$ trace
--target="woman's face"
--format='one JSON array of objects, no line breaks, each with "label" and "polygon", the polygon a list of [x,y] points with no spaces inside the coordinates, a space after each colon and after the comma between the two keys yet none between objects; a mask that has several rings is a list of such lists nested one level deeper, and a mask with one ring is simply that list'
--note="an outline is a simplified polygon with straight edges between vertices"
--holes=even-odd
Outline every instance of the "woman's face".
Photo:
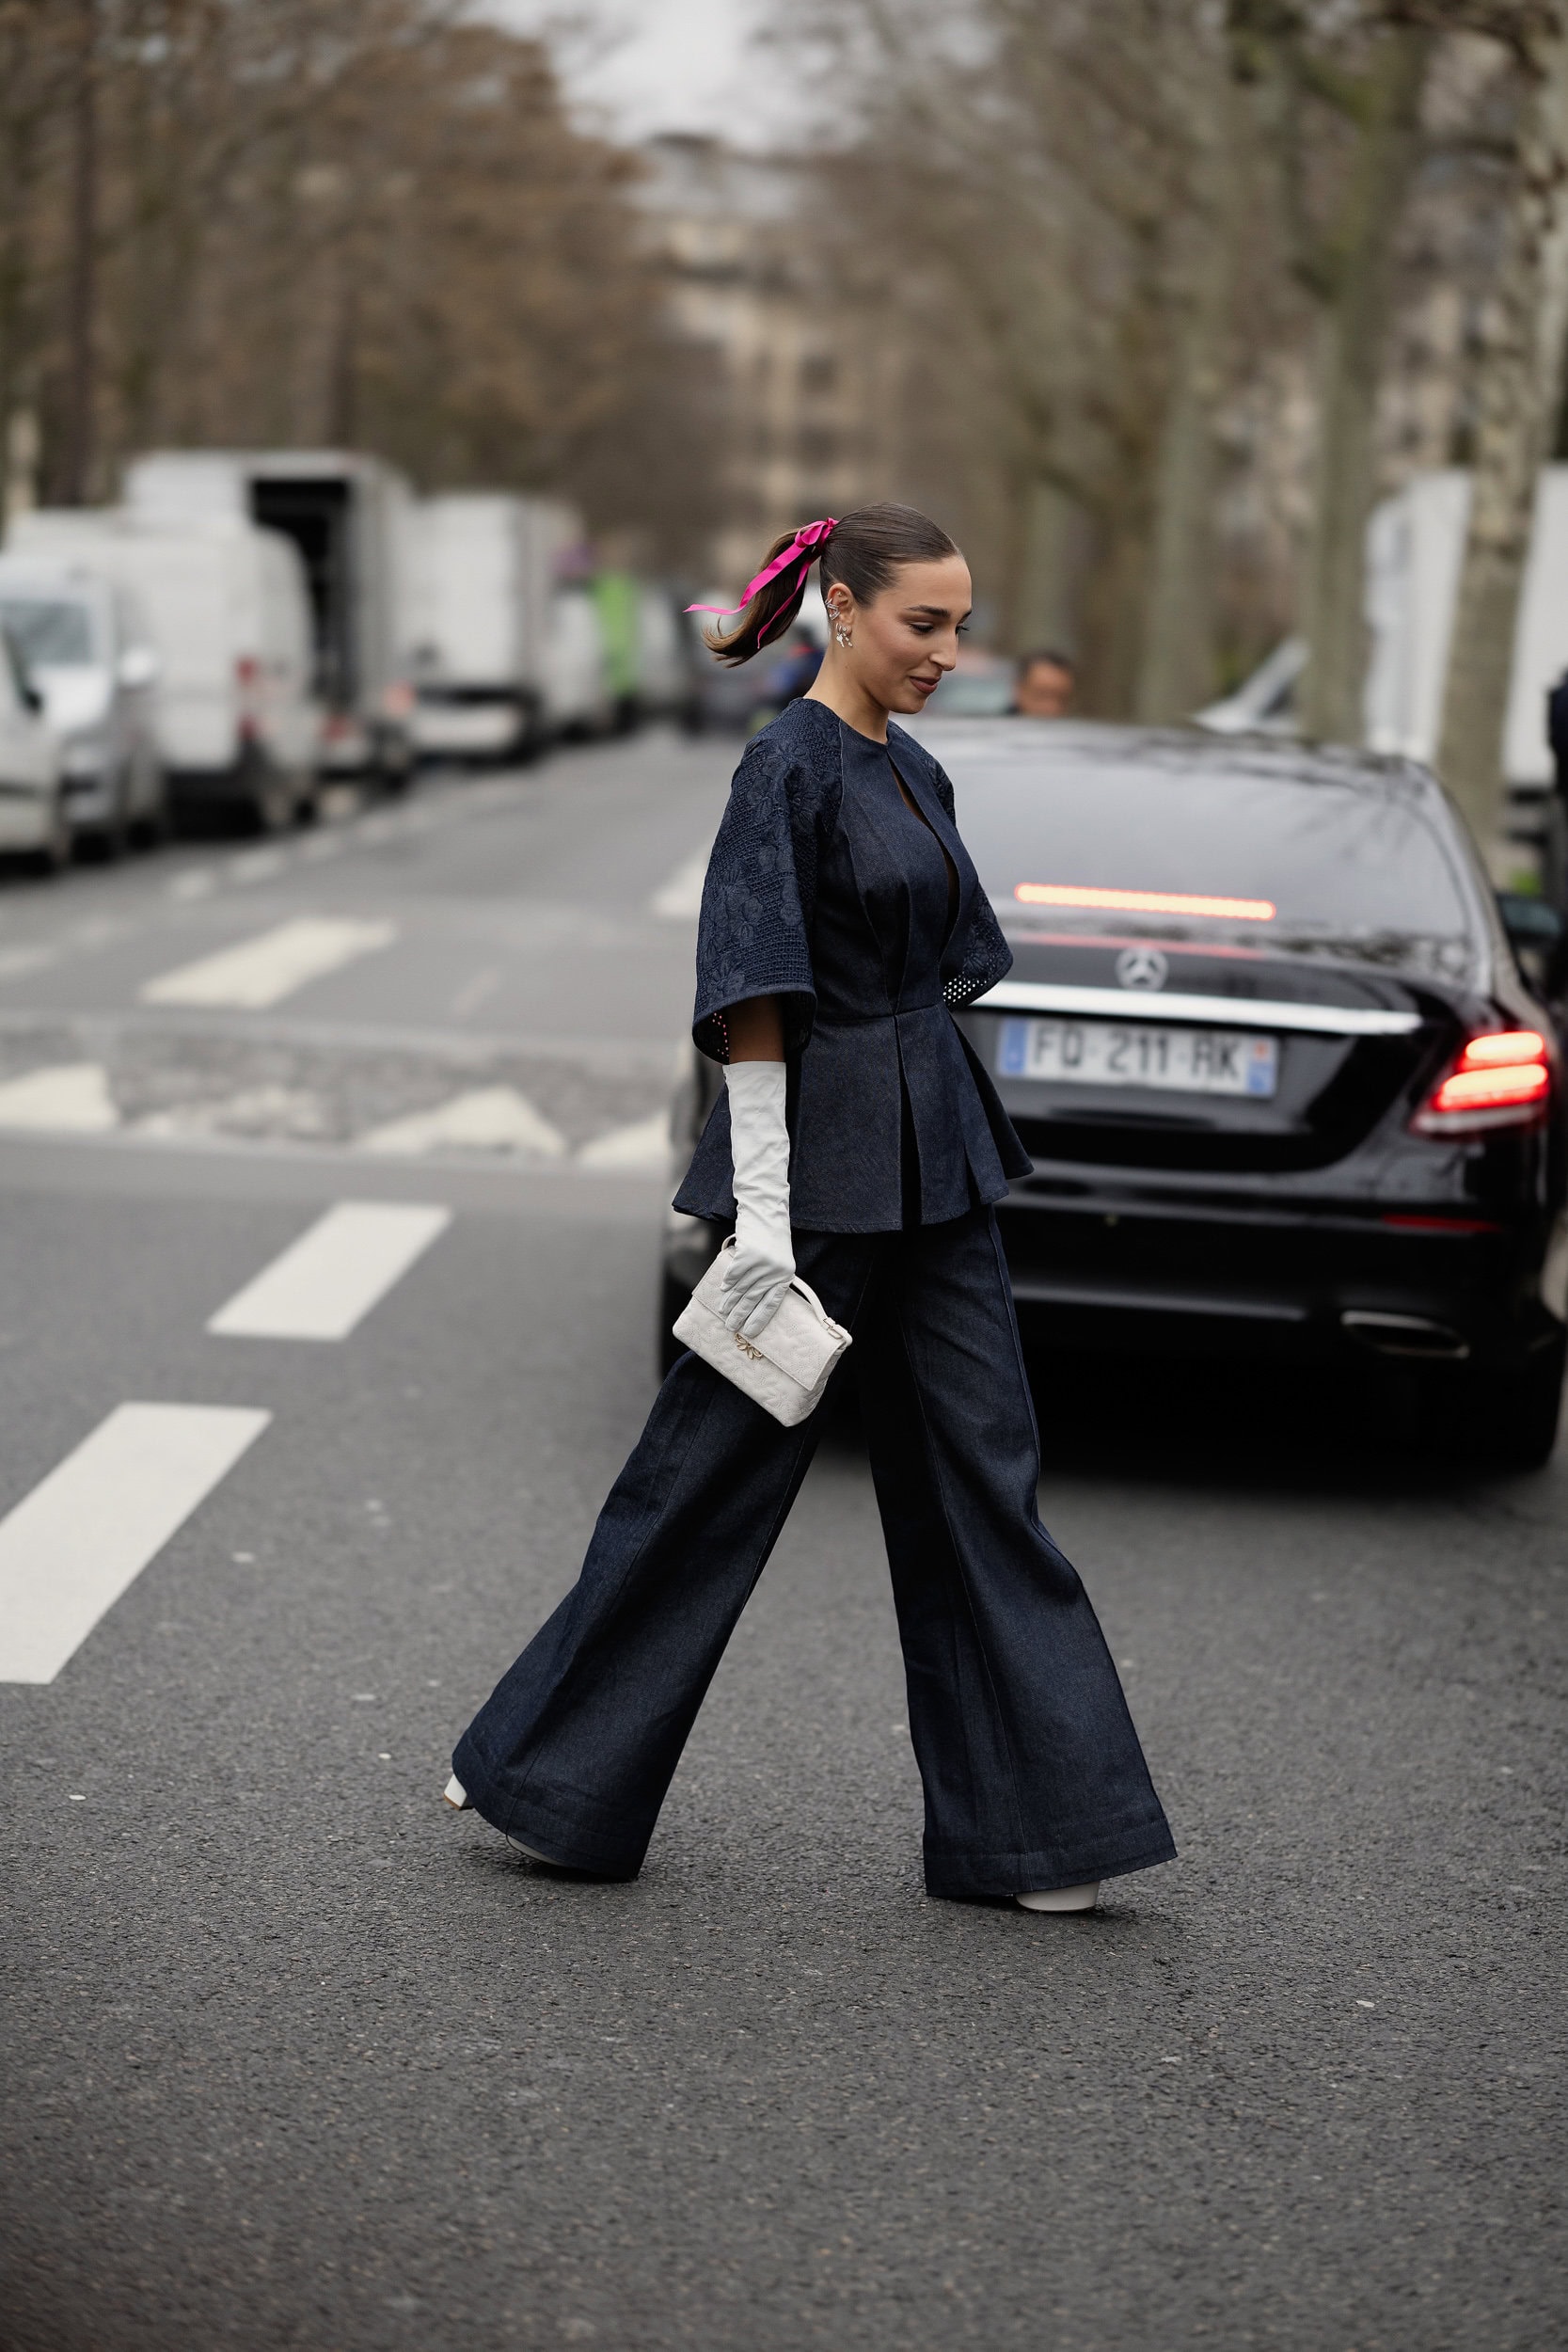
[{"label": "woman's face", "polygon": [[867,604],[859,604],[841,582],[828,591],[830,620],[845,628],[852,641],[847,650],[833,635],[829,654],[845,664],[862,689],[885,710],[909,715],[920,712],[942,677],[955,667],[959,632],[968,619],[973,600],[970,570],[960,554],[900,565],[890,584]]}]

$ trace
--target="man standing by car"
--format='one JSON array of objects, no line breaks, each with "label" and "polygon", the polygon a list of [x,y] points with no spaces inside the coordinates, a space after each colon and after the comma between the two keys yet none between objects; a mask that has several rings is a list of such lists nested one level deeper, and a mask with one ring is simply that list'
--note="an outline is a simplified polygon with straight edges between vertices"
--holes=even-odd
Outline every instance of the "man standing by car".
[{"label": "man standing by car", "polygon": [[1049,649],[1042,649],[1023,655],[1017,665],[1013,709],[1017,715],[1053,720],[1069,715],[1072,707],[1076,683],[1075,666],[1067,655]]},{"label": "man standing by car", "polygon": [[1547,734],[1554,763],[1556,793],[1546,814],[1544,894],[1560,909],[1568,913],[1568,671],[1547,693]]}]

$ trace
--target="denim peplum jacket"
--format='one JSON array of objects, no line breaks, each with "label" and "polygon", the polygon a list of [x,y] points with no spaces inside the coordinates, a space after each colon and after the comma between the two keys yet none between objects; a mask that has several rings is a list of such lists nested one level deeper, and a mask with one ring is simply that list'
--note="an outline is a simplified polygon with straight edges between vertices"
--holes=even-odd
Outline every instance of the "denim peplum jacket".
[{"label": "denim peplum jacket", "polygon": [[[737,769],[706,873],[699,930],[693,1041],[713,1060],[727,1059],[723,1009],[748,998],[776,994],[784,1017],[792,1222],[804,1231],[866,1233],[950,1219],[999,1200],[1031,1164],[983,1068],[951,1017],[1006,974],[1013,959],[955,826],[953,790],[941,766],[908,733],[891,725],[886,747],[850,728],[822,703],[799,700],[753,739]],[[673,1206],[685,1214],[723,1221],[735,1216],[727,1092],[715,1104]]]}]

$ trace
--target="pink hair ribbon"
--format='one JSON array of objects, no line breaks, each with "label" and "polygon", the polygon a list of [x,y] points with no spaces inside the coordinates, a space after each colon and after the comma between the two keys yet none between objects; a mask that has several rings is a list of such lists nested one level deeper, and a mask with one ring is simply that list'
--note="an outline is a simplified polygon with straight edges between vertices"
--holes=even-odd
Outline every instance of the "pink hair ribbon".
[{"label": "pink hair ribbon", "polygon": [[[749,582],[736,607],[726,608],[694,604],[685,608],[689,612],[710,612],[723,615],[743,611],[760,591],[786,571],[797,566],[803,572],[816,557],[822,544],[836,527],[836,517],[824,517],[800,528],[789,545]],[[764,630],[764,640],[770,631]]]}]

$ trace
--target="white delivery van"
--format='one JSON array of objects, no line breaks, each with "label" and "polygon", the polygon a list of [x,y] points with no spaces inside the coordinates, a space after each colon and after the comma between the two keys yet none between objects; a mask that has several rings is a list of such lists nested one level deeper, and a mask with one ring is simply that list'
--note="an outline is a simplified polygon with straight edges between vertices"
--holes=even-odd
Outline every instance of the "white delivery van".
[{"label": "white delivery van", "polygon": [[674,597],[665,587],[641,582],[638,593],[639,717],[674,719],[693,732],[699,725],[696,679],[689,651],[690,640]]},{"label": "white delivery van", "polygon": [[555,501],[499,493],[446,494],[419,501],[413,509],[408,634],[417,696],[415,732],[420,751],[436,756],[530,758],[546,738],[546,679],[558,553],[581,536],[580,521],[570,508]]},{"label": "white delivery van", "polygon": [[71,833],[64,798],[60,744],[45,715],[43,697],[30,679],[11,634],[0,625],[0,855],[24,854],[40,873],[55,874],[67,863],[71,850]]},{"label": "white delivery van", "polygon": [[148,623],[134,591],[85,563],[0,556],[0,622],[13,640],[60,744],[65,801],[73,839],[105,857],[118,857],[133,837],[150,845],[166,832],[166,794],[158,730],[157,660]]},{"label": "white delivery van", "polygon": [[138,597],[158,665],[158,741],[175,816],[223,808],[269,829],[287,822],[314,804],[321,714],[311,690],[312,657],[307,586],[297,551],[288,540],[233,515],[194,515],[179,519],[124,510],[44,509],[17,517],[7,535],[7,554],[29,560],[75,561],[126,585]]},{"label": "white delivery van", "polygon": [[314,661],[314,691],[324,710],[322,766],[331,772],[370,774],[393,789],[405,783],[413,769],[413,698],[406,635],[412,493],[402,476],[375,458],[336,451],[156,452],[134,460],[125,472],[126,501],[139,514],[167,518],[219,515],[246,519],[294,542],[308,580]]},{"label": "white delivery van", "polygon": [[615,723],[615,706],[609,687],[604,642],[597,609],[591,590],[582,584],[558,588],[553,600],[545,667],[545,713],[546,729],[552,739],[581,740],[609,734]]},{"label": "white delivery van", "polygon": [[[1370,642],[1366,694],[1366,735],[1369,747],[1431,761],[1435,755],[1470,501],[1469,473],[1451,469],[1418,475],[1374,511],[1368,535],[1366,608]],[[1568,669],[1568,465],[1544,468],[1538,484],[1530,549],[1518,612],[1503,747],[1503,771],[1508,785],[1533,796],[1550,787],[1553,772],[1545,723],[1545,695]]]}]

